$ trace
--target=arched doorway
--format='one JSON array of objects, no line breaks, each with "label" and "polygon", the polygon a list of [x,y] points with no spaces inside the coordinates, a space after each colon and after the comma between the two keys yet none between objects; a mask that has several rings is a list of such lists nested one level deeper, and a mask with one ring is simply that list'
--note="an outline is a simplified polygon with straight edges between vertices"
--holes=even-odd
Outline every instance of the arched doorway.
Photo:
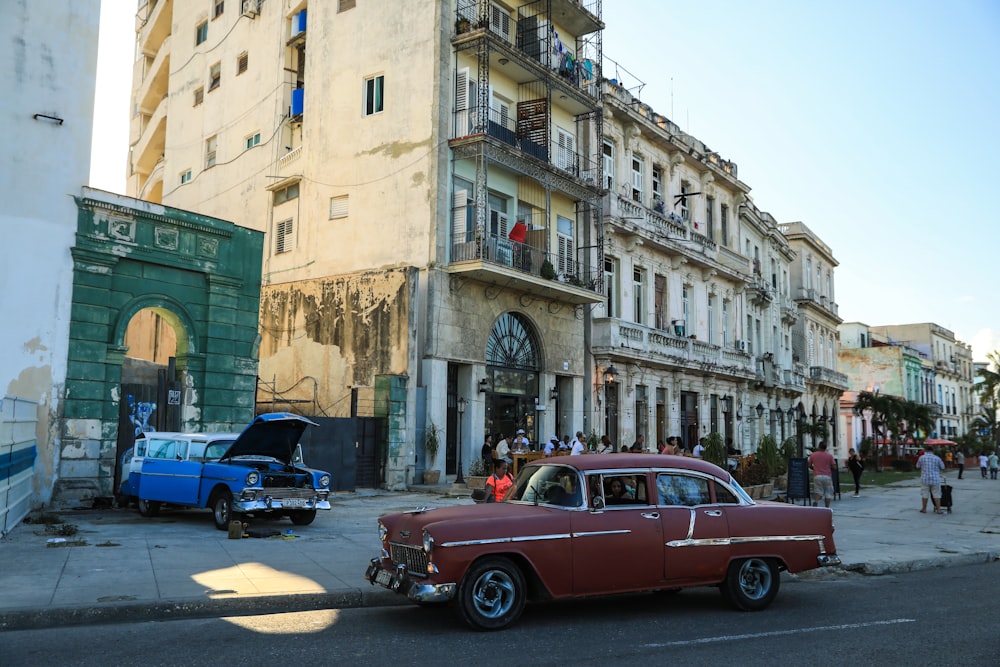
[{"label": "arched doorway", "polygon": [[508,312],[498,318],[488,338],[486,350],[486,363],[489,389],[485,398],[485,432],[495,434],[500,432],[509,438],[519,429],[524,429],[533,445],[538,443],[540,438],[536,416],[539,376],[542,365],[540,342],[534,327],[525,317],[517,313]]}]

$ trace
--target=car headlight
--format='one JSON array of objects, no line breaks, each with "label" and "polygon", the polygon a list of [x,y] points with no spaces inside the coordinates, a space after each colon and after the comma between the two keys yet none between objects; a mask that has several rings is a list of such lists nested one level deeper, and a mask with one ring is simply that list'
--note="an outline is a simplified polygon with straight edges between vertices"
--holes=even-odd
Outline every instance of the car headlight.
[{"label": "car headlight", "polygon": [[387,536],[388,532],[386,528],[381,521],[378,521],[378,530],[379,538],[380,542],[384,542]]},{"label": "car headlight", "polygon": [[245,486],[255,486],[258,484],[260,477],[258,471],[252,471],[247,474],[245,481]]},{"label": "car headlight", "polygon": [[433,552],[434,546],[434,540],[432,536],[425,530],[424,530],[422,534],[423,542],[423,547],[426,554],[430,557]]},{"label": "car headlight", "polygon": [[326,474],[320,476],[318,483],[320,488],[325,488],[329,487],[331,480],[330,475]]}]

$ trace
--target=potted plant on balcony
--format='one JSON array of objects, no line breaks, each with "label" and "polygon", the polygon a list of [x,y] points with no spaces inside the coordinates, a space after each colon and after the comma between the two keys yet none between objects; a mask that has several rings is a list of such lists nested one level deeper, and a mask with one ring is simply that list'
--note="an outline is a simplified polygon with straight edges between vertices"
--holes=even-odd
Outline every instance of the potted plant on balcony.
[{"label": "potted plant on balcony", "polygon": [[540,277],[550,280],[554,280],[557,278],[557,274],[551,261],[547,259],[545,259],[541,266],[540,271]]},{"label": "potted plant on balcony", "polygon": [[462,34],[469,31],[471,27],[471,23],[469,19],[465,17],[458,17],[455,22],[456,34]]},{"label": "potted plant on balcony", "polygon": [[[437,457],[439,446],[439,428],[431,421],[426,428],[424,448],[425,452],[425,466],[433,465]],[[429,485],[436,485],[440,480],[441,471],[436,469],[425,469],[423,476],[423,483]]]}]

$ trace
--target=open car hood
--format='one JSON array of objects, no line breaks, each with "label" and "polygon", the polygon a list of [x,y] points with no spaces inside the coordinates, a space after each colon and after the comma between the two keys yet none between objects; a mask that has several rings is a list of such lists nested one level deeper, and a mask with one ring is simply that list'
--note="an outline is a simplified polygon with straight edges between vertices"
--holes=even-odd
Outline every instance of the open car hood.
[{"label": "open car hood", "polygon": [[307,426],[317,426],[317,424],[299,415],[283,412],[262,414],[254,419],[235,440],[220,460],[240,456],[268,456],[287,464],[291,462],[297,445]]}]

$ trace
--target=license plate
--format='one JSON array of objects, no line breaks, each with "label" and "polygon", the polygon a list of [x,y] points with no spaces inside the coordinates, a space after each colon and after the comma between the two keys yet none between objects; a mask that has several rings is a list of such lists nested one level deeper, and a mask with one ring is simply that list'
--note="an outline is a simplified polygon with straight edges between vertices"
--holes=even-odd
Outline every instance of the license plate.
[{"label": "license plate", "polygon": [[282,501],[282,506],[285,508],[304,508],[306,505],[306,500],[301,498],[289,498]]},{"label": "license plate", "polygon": [[383,569],[378,572],[376,576],[376,583],[386,587],[390,587],[392,582],[392,572]]}]

